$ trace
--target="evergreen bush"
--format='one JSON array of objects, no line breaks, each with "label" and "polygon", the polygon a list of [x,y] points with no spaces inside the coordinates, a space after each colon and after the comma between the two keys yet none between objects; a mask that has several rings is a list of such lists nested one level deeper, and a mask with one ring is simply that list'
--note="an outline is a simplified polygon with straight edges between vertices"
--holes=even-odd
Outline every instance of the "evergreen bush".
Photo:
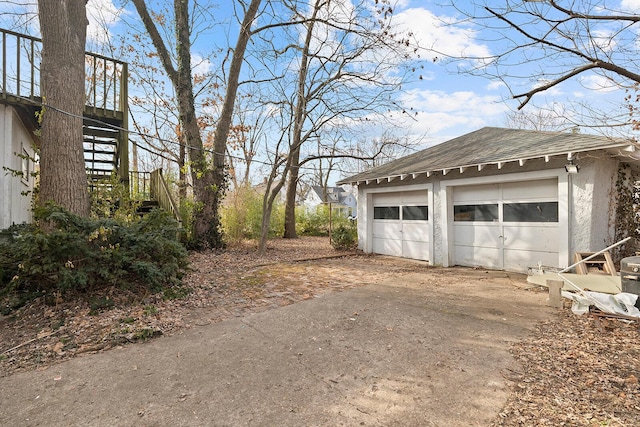
[{"label": "evergreen bush", "polygon": [[0,240],[0,296],[17,295],[33,298],[43,294],[77,292],[89,293],[107,287],[115,287],[156,291],[178,284],[188,263],[187,252],[178,240],[177,222],[164,212],[156,210],[135,221],[130,222],[111,218],[101,219],[78,217],[57,206],[50,205],[33,212],[37,225],[15,226],[3,231]]},{"label": "evergreen bush", "polygon": [[333,229],[331,243],[335,250],[352,250],[357,248],[357,227],[355,222],[350,223],[342,223],[338,225]]}]

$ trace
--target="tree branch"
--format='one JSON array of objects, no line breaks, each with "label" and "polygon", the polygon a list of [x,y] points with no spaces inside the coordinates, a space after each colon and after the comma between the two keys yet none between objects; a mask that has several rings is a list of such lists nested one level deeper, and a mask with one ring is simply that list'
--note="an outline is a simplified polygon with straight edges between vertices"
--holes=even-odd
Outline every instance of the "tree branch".
[{"label": "tree branch", "polygon": [[[599,69],[610,71],[635,82],[640,83],[640,74],[631,71],[623,67],[618,66],[610,62],[604,61],[586,54],[578,50],[570,48],[530,34],[515,23],[504,16],[494,11],[488,7],[484,8],[495,17],[506,23],[512,28],[531,40],[542,45],[550,47],[562,52],[566,52],[583,59],[589,63],[573,69],[564,74],[560,77],[544,85],[535,88],[528,92],[513,96],[513,99],[525,98],[518,107],[518,110],[522,109],[532,98],[536,94],[544,91],[588,70]],[[574,18],[591,19],[591,15],[582,15],[560,7],[554,1],[550,0],[551,5],[560,11]],[[627,19],[634,22],[640,22],[640,17],[636,17],[639,19]]]},{"label": "tree branch", "polygon": [[157,51],[161,61],[170,79],[175,83],[177,80],[177,72],[171,60],[171,57],[167,48],[155,24],[148,11],[148,9],[144,0],[132,0],[132,1],[136,8],[151,39],[153,44]]},{"label": "tree branch", "polygon": [[548,2],[552,7],[561,12],[573,18],[576,18],[588,20],[615,21],[621,21],[640,22],[640,15],[599,15],[585,14],[577,12],[570,9],[567,9],[559,5],[553,0],[548,0]]}]

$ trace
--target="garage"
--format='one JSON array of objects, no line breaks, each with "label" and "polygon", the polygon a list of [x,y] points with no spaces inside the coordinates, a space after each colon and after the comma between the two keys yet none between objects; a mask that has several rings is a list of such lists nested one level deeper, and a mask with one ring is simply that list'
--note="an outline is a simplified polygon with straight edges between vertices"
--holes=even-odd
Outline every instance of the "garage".
[{"label": "garage", "polygon": [[428,198],[428,190],[423,190],[384,193],[377,193],[372,195],[372,249],[374,253],[424,260],[431,260],[430,243],[431,239],[430,232],[430,217]]},{"label": "garage", "polygon": [[557,265],[559,256],[558,179],[542,179],[523,182],[505,182],[457,187],[453,188],[453,204],[451,208],[453,217],[453,252],[454,264],[466,266],[480,266],[511,271],[527,271],[527,268],[541,263],[545,265]]},{"label": "garage", "polygon": [[[548,132],[487,127],[435,145],[346,178],[338,183],[358,185],[358,248],[366,252],[428,260],[431,265],[446,267],[456,265],[522,272],[540,264],[563,269],[571,264],[576,252],[595,252],[611,244],[617,236],[629,232],[617,218],[626,207],[623,201],[635,194],[634,183],[640,179],[640,145],[634,141],[573,132]],[[633,254],[637,249],[630,245],[623,250]]]}]

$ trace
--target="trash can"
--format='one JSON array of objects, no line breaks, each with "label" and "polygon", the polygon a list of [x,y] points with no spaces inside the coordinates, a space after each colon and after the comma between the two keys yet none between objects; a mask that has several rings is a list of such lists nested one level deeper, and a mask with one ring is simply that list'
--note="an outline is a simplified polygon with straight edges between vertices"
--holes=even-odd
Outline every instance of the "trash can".
[{"label": "trash can", "polygon": [[621,278],[622,292],[631,293],[638,295],[640,295],[640,256],[625,257],[621,261],[621,265],[620,272]]}]

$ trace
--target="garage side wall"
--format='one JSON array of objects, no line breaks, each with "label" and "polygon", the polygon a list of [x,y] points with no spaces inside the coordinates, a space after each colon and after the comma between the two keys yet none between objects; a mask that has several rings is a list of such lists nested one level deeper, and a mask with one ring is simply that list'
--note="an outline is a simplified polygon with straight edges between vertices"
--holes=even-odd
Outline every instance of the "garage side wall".
[{"label": "garage side wall", "polygon": [[572,221],[570,225],[571,233],[571,253],[580,252],[592,252],[600,250],[613,243],[615,228],[615,185],[619,163],[620,162],[601,152],[591,153],[587,156],[578,156],[577,162],[580,166],[580,173],[569,175],[571,182],[572,211],[570,217]]}]

